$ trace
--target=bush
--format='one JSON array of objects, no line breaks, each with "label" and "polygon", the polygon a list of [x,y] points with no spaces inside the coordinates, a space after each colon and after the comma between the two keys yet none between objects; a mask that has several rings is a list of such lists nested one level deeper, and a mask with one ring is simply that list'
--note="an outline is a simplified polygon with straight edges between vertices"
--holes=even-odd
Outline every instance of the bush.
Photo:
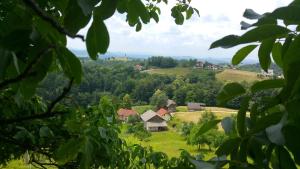
[{"label": "bush", "polygon": [[137,138],[141,141],[143,141],[147,140],[147,138],[151,137],[151,132],[147,131],[144,127],[144,124],[142,123],[136,123],[136,124],[128,126],[127,131],[128,134],[133,134],[133,136]]}]

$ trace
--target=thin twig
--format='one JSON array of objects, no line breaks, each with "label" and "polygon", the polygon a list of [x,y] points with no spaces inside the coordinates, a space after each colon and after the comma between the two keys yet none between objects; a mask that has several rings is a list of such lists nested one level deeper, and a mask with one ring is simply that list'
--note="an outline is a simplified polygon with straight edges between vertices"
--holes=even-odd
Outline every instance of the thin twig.
[{"label": "thin twig", "polygon": [[69,82],[67,86],[62,90],[64,91],[60,94],[62,95],[60,95],[50,103],[47,109],[46,114],[50,114],[52,110],[58,102],[62,100],[69,92],[70,91],[73,84],[74,79],[72,78]]},{"label": "thin twig", "polygon": [[39,53],[37,55],[27,66],[23,72],[16,77],[6,80],[0,83],[0,89],[4,88],[9,85],[15,83],[16,83],[24,79],[28,76],[32,75],[31,69],[37,64],[42,56],[50,51],[53,47],[54,46],[51,46],[43,50]]},{"label": "thin twig", "polygon": [[83,41],[85,41],[83,35],[76,34],[72,34],[69,32],[54,19],[42,10],[39,6],[35,1],[36,0],[23,0],[25,4],[26,4],[31,8],[43,19],[49,23],[56,29],[61,33],[66,35],[72,38],[79,38]]}]

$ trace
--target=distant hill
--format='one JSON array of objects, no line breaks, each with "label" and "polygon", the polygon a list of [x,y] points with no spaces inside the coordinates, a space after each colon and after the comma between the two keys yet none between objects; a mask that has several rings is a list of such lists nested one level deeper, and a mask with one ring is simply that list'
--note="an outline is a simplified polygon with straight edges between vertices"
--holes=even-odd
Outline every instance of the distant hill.
[{"label": "distant hill", "polygon": [[[122,52],[108,52],[105,54],[100,56],[101,59],[105,59],[113,57],[115,58],[122,57],[122,58],[127,57],[130,59],[146,59],[152,56],[157,56],[159,55],[149,54],[145,53],[145,54],[129,52],[130,53]],[[186,60],[190,59],[194,59],[211,62],[211,63],[216,64],[230,64],[231,59],[230,59],[223,57],[211,57],[201,56],[197,57],[191,56],[163,56],[166,57],[171,57],[178,60],[182,60],[186,59]],[[70,49],[73,53],[74,53],[79,57],[88,57],[88,54],[86,50]],[[249,59],[246,61],[242,63],[247,64],[252,64],[257,63],[257,60]]]}]

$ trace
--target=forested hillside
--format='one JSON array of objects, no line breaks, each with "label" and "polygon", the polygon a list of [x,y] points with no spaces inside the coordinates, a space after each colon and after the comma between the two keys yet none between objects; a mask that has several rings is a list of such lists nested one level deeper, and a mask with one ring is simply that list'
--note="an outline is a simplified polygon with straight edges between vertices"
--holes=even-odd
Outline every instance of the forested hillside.
[{"label": "forested hillside", "polygon": [[[72,101],[79,105],[84,106],[97,104],[100,98],[105,95],[110,96],[115,99],[115,103],[120,102],[125,95],[129,94],[133,100],[134,104],[137,105],[149,104],[149,100],[156,90],[161,90],[165,92],[170,99],[174,99],[178,105],[184,105],[188,102],[202,102],[212,106],[216,106],[216,96],[222,85],[221,82],[215,81],[215,73],[212,71],[206,70],[191,72],[183,76],[150,74],[135,70],[135,65],[137,61],[120,62],[116,61],[102,61],[94,62],[86,60],[82,62],[84,76],[81,84],[74,86],[70,93],[71,102]],[[56,89],[66,82],[63,78],[63,74],[59,73],[50,73],[40,85],[39,90],[40,95],[49,100],[53,99],[60,91]]]}]

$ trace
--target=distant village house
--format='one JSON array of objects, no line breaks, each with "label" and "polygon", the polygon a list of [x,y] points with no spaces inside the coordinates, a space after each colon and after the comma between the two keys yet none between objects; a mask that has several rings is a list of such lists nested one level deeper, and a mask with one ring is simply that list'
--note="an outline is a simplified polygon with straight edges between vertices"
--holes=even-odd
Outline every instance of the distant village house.
[{"label": "distant village house", "polygon": [[267,72],[261,69],[261,73],[258,73],[257,76],[260,77],[264,77],[262,78],[267,77],[269,77],[270,78],[274,76],[274,70],[272,69],[268,69],[268,71]]},{"label": "distant village house", "polygon": [[188,112],[189,111],[199,111],[203,110],[206,105],[203,103],[195,103],[189,102],[191,103],[187,103]]},{"label": "distant village house", "polygon": [[137,64],[137,66],[136,64],[134,68],[136,69],[134,70],[141,71],[143,70],[143,66],[139,64]]},{"label": "distant village house", "polygon": [[167,124],[166,120],[159,115],[155,112],[151,110],[149,110],[147,111],[141,115],[141,117],[144,123],[144,127],[149,131],[160,131],[167,130]]},{"label": "distant village house", "polygon": [[117,113],[118,115],[119,120],[126,121],[127,121],[129,116],[136,116],[137,114],[137,112],[131,109],[126,109],[120,108],[122,109],[119,109]]},{"label": "distant village house", "polygon": [[205,68],[204,67],[204,62],[200,61],[197,61],[194,68],[201,69]]}]

